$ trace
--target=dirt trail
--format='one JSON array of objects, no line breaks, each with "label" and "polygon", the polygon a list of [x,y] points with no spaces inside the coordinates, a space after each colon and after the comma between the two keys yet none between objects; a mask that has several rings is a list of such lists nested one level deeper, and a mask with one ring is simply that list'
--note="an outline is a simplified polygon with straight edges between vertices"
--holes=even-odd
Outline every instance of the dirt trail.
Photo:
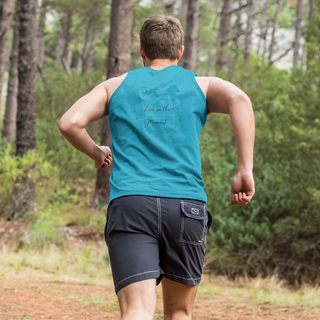
[{"label": "dirt trail", "polygon": [[[111,281],[102,285],[98,284],[82,284],[75,280],[70,280],[63,282],[55,282],[47,279],[33,278],[11,275],[6,275],[0,281],[0,320],[23,319],[31,319],[35,320],[46,319],[74,319],[78,320],[91,319],[119,319],[119,311],[116,298]],[[320,309],[308,307],[281,307],[271,304],[257,303],[244,297],[239,299],[235,302],[233,296],[226,296],[213,294],[208,298],[203,298],[195,300],[194,315],[193,320],[207,319],[218,320],[243,320],[247,319],[258,320],[320,320]],[[163,319],[162,314],[161,291],[159,287],[158,292],[158,300],[155,320]]]}]

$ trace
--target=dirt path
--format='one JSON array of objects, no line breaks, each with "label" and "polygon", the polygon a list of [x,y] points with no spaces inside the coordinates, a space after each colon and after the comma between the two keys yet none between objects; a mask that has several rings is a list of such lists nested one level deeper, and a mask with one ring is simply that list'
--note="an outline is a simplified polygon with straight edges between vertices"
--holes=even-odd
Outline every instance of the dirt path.
[{"label": "dirt path", "polygon": [[[74,319],[78,320],[91,319],[119,319],[119,311],[116,297],[114,293],[112,283],[96,284],[82,284],[77,280],[70,280],[63,282],[55,282],[45,278],[28,278],[27,276],[15,275],[6,275],[0,281],[0,320],[23,319],[31,319],[35,320],[46,319]],[[193,319],[198,320],[202,319],[223,320],[243,320],[247,319],[258,320],[320,320],[320,312],[319,308],[304,307],[289,307],[285,308],[270,304],[257,303],[247,298],[241,298],[234,302],[234,296],[228,296],[212,294],[207,298],[202,298],[195,301],[194,315]],[[158,301],[155,319],[159,320],[162,319],[161,289],[159,287],[158,292]]]}]

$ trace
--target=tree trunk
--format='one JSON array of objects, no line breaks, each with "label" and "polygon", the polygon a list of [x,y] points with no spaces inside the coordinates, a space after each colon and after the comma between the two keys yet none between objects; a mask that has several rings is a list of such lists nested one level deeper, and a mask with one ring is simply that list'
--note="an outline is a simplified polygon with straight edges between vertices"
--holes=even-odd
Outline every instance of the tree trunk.
[{"label": "tree trunk", "polygon": [[278,17],[280,12],[282,8],[283,0],[278,0],[277,3],[277,8],[275,14],[275,16],[273,22],[272,30],[270,47],[269,48],[269,52],[268,63],[271,64],[274,51],[275,43],[276,43],[275,38],[275,34],[278,24]]},{"label": "tree trunk", "polygon": [[9,75],[7,95],[6,104],[5,114],[3,124],[2,133],[2,137],[7,139],[8,142],[12,144],[13,138],[16,134],[16,127],[17,105],[18,81],[18,61],[19,39],[19,19],[18,15],[19,11],[17,5],[15,20],[14,33],[10,57]]},{"label": "tree trunk", "polygon": [[3,77],[5,70],[6,63],[8,51],[7,49],[8,35],[8,30],[9,30],[13,14],[14,0],[1,0],[0,5],[0,104],[1,102]]},{"label": "tree trunk", "polygon": [[90,30],[91,21],[89,19],[87,26],[85,34],[83,41],[82,48],[80,55],[79,55],[77,64],[76,68],[76,72],[77,74],[81,74],[83,70],[84,59],[85,57],[87,44],[89,36]]},{"label": "tree trunk", "polygon": [[302,10],[302,0],[298,0],[296,7],[296,13],[295,32],[294,50],[293,57],[293,63],[296,65],[299,59],[300,37],[301,39],[301,28]]},{"label": "tree trunk", "polygon": [[[310,62],[314,60],[315,59],[319,60],[319,52],[320,51],[316,52],[315,51],[308,46],[305,46],[304,59],[306,67],[308,70],[310,67]],[[318,23],[316,19],[313,18],[315,13],[320,10],[320,8],[318,8],[317,9],[317,5],[320,7],[320,4],[316,3],[320,1],[310,0],[309,0],[309,4],[308,21],[309,24],[314,24]],[[310,36],[308,33],[306,39],[307,44],[309,41],[310,43]],[[315,54],[315,52],[316,53],[316,57]]]},{"label": "tree trunk", "polygon": [[[242,33],[242,9],[241,9],[237,11],[236,16],[237,18],[235,24],[235,28],[233,38],[234,45],[236,49],[237,53],[240,46],[240,37]],[[240,9],[243,5],[243,1],[242,0],[238,0],[238,3]]]},{"label": "tree trunk", "polygon": [[185,28],[187,22],[188,8],[188,0],[181,0],[180,16],[180,20],[184,28]]},{"label": "tree trunk", "polygon": [[224,70],[228,69],[227,68],[227,58],[225,52],[225,48],[229,41],[231,22],[231,15],[233,3],[233,0],[223,0],[223,6],[222,11],[220,17],[220,24],[218,34],[218,43],[217,58],[216,65],[217,69]]},{"label": "tree trunk", "polygon": [[40,10],[38,26],[37,31],[37,41],[36,52],[37,60],[36,58],[37,64],[38,70],[42,70],[43,66],[44,58],[45,44],[44,44],[45,24],[45,19],[47,11],[47,4],[44,0],[40,9]]},{"label": "tree trunk", "polygon": [[64,35],[64,44],[63,48],[62,57],[69,67],[70,67],[71,64],[72,52],[70,48],[71,41],[72,37],[71,38],[72,20],[72,12],[70,11],[65,14],[64,23],[64,31],[63,29]]},{"label": "tree trunk", "polygon": [[61,64],[61,59],[64,58],[66,62],[67,61],[68,61],[69,54],[70,56],[69,50],[71,39],[72,16],[72,15],[73,14],[70,12],[64,12],[63,16],[61,20],[61,27],[59,35],[57,49],[55,61],[55,66],[57,66]]},{"label": "tree trunk", "polygon": [[[121,75],[128,71],[130,67],[130,56],[131,37],[132,23],[132,8],[135,0],[112,0],[111,27],[109,39],[109,50],[107,60],[107,79]],[[109,179],[112,169],[110,166],[106,170],[98,170],[93,203],[95,205],[100,202],[105,203],[109,202],[110,188]],[[101,137],[101,145],[106,145],[111,146],[112,144],[109,122],[109,118],[108,116],[103,119]]]},{"label": "tree trunk", "polygon": [[185,45],[184,58],[183,67],[193,72],[195,71],[197,59],[197,45],[198,31],[199,9],[199,0],[189,0],[188,5],[187,29],[185,36]]},{"label": "tree trunk", "polygon": [[96,29],[93,27],[90,33],[89,42],[89,48],[88,53],[86,56],[85,62],[84,69],[89,71],[92,69],[93,65],[94,55],[95,50],[96,33]]},{"label": "tree trunk", "polygon": [[[16,156],[22,157],[30,150],[36,149],[36,119],[35,96],[36,65],[35,56],[36,17],[37,4],[36,0],[19,0],[19,37],[18,70],[18,77],[19,81],[18,92],[17,130],[16,149]],[[12,207],[11,218],[16,218],[21,216],[28,211],[33,211],[35,184],[26,177],[20,180],[18,185],[13,192],[12,201]]]},{"label": "tree trunk", "polygon": [[247,15],[248,13],[247,23],[247,27],[245,37],[245,46],[244,57],[246,61],[249,57],[250,57],[252,48],[252,36],[254,20],[255,4],[255,0],[250,0],[248,4],[248,8]]},{"label": "tree trunk", "polygon": [[[259,24],[260,33],[258,42],[257,55],[263,55],[263,44],[265,43],[266,39],[266,22],[265,15],[266,17],[266,12],[267,6],[266,8],[267,0],[264,0],[262,4],[261,16]],[[262,48],[262,52],[261,50]]]},{"label": "tree trunk", "polygon": [[[238,9],[236,13],[236,20],[234,29],[233,40],[233,44],[235,48],[235,56],[233,62],[233,70],[235,70],[236,66],[239,56],[240,41],[240,37],[242,34],[242,9]],[[242,8],[243,6],[243,2],[242,0],[238,0],[238,4],[239,8]]]},{"label": "tree trunk", "polygon": [[309,0],[309,8],[308,19],[308,23],[311,23],[315,5],[314,0]]}]

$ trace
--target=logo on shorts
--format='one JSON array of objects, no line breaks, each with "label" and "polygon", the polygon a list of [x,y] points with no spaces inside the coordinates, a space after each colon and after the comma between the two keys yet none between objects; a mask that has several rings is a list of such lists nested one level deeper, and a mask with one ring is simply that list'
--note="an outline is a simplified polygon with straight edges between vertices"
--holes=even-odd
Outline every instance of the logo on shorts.
[{"label": "logo on shorts", "polygon": [[193,208],[191,208],[191,213],[197,215],[199,215],[199,209]]}]

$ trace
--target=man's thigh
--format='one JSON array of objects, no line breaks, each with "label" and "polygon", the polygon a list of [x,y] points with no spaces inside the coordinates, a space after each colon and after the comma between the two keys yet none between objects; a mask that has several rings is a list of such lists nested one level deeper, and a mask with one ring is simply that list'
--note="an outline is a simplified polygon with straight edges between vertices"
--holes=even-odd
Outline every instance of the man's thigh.
[{"label": "man's thigh", "polygon": [[161,269],[159,263],[158,219],[157,202],[156,198],[152,197],[138,196],[125,196],[112,201],[108,209],[108,214],[105,232],[106,241],[108,246],[109,254],[116,293],[123,288],[133,283],[150,279],[156,279],[161,280]]},{"label": "man's thigh", "polygon": [[186,285],[193,286],[198,285],[201,279],[205,255],[206,239],[206,235],[211,223],[211,216],[207,210],[205,202],[199,200],[187,199],[181,199],[161,198],[161,228],[160,251],[160,266],[163,272],[165,278]]}]

